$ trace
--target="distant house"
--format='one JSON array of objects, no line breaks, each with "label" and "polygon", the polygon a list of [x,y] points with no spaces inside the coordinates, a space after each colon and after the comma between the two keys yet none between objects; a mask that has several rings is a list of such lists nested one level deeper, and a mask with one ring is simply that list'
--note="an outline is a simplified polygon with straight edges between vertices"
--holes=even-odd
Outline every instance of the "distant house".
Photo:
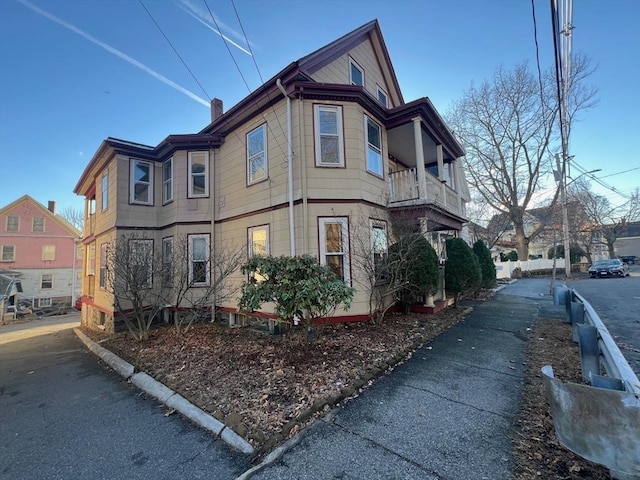
[{"label": "distant house", "polygon": [[55,202],[49,202],[48,208],[26,195],[0,209],[0,274],[20,280],[22,291],[20,299],[29,303],[34,309],[58,306],[71,306],[73,302],[81,293],[79,280],[83,261],[78,252],[78,241],[82,233],[55,212]]},{"label": "distant house", "polygon": [[634,255],[640,257],[640,222],[628,222],[614,243],[615,256],[629,256]]},{"label": "distant house", "polygon": [[[107,246],[133,233],[145,242],[145,252],[160,254],[168,265],[173,261],[177,238],[188,237],[189,272],[200,286],[208,286],[215,274],[204,253],[211,246],[216,249],[228,244],[244,246],[248,255],[314,255],[357,291],[350,312],[338,311],[335,316],[343,321],[367,319],[369,298],[356,281],[364,275],[354,260],[355,239],[367,238],[375,256],[385,256],[392,238],[392,220],[408,218],[416,232],[422,232],[441,253],[444,239],[460,235],[466,219],[465,206],[470,199],[461,160],[465,152],[427,97],[405,103],[378,23],[374,20],[290,64],[225,113],[220,99],[212,100],[211,123],[195,134],[169,135],[155,147],[107,137],[80,176],[74,192],[87,200],[84,245],[87,251],[83,290],[83,324],[112,328],[114,320],[114,302],[106,288]],[[231,317],[239,315],[231,299],[215,307]],[[232,279],[238,286],[245,278],[238,271]],[[149,287],[163,279],[149,279]]]}]

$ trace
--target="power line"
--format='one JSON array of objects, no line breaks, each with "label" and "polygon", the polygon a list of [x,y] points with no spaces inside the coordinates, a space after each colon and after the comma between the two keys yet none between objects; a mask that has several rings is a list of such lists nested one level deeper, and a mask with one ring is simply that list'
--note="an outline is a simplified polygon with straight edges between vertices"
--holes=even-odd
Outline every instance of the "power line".
[{"label": "power line", "polygon": [[535,0],[531,0],[532,11],[533,23],[534,37],[536,56],[536,61],[538,77],[540,91],[541,103],[544,108],[544,92],[540,65],[539,50],[536,15],[535,6]]},{"label": "power line", "polygon": [[640,170],[640,167],[635,167],[637,168],[634,168],[619,172],[612,174],[610,174],[603,176],[598,177],[601,179],[626,173],[633,171]]},{"label": "power line", "polygon": [[151,13],[144,4],[142,0],[137,0],[147,13],[153,22],[179,59],[195,81],[209,101],[211,101],[211,97],[207,93],[204,88],[190,69],[186,63],[172,43],[164,32]]},{"label": "power line", "polygon": [[[235,58],[232,53],[227,41],[223,35],[221,37],[229,54],[249,93],[251,93],[251,89]],[[266,122],[267,128],[276,142],[282,153],[285,158],[287,156],[285,152],[277,138],[274,134],[268,122]],[[221,31],[216,19],[211,10],[208,4],[207,0],[203,0],[204,3],[209,13],[214,24],[219,31]],[[254,98],[253,102],[255,107],[259,107],[256,100]],[[266,120],[264,113],[262,113],[262,117]],[[269,102],[271,100],[268,98]]]}]

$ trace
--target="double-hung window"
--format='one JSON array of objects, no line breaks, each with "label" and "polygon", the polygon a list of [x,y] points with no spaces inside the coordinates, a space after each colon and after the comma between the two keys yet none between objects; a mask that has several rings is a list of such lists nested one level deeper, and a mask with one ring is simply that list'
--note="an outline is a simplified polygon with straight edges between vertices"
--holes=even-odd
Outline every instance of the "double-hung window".
[{"label": "double-hung window", "polygon": [[96,247],[96,243],[91,243],[86,250],[87,254],[87,275],[95,275],[95,267]]},{"label": "double-hung window", "polygon": [[343,127],[342,126],[342,107],[338,106],[322,105],[314,105],[315,144],[316,165],[326,167],[344,167]]},{"label": "double-hung window", "polygon": [[388,97],[385,91],[378,85],[376,86],[377,94],[377,98],[378,100],[383,106],[388,108]]},{"label": "double-hung window", "polygon": [[384,282],[386,275],[386,267],[385,269],[388,253],[388,244],[386,223],[379,221],[371,220],[370,230],[371,240],[372,264],[376,282],[377,283]]},{"label": "double-hung window", "polygon": [[35,232],[44,232],[45,230],[45,219],[42,217],[33,217],[32,222],[32,231]]},{"label": "double-hung window", "polygon": [[150,162],[132,159],[130,166],[130,203],[134,204],[151,205],[153,204],[153,164]]},{"label": "double-hung window", "polygon": [[1,258],[0,256],[0,261],[5,262],[11,262],[15,261],[15,245],[1,245],[0,248]]},{"label": "double-hung window", "polygon": [[162,238],[162,287],[170,287],[172,284],[172,277],[173,255],[173,237]]},{"label": "double-hung window", "polygon": [[248,251],[249,257],[260,256],[266,256],[270,254],[269,237],[269,225],[264,225],[260,226],[252,227],[248,229]]},{"label": "double-hung window", "polygon": [[163,203],[167,203],[173,200],[173,159],[171,158],[164,162],[162,167],[163,181]]},{"label": "double-hung window", "polygon": [[128,287],[132,290],[143,288],[148,288],[152,287],[153,277],[152,273],[153,269],[153,240],[149,239],[129,239],[129,261],[130,275],[127,279]]},{"label": "double-hung window", "polygon": [[19,230],[19,217],[17,216],[13,216],[9,215],[11,216],[7,216],[6,225],[6,231],[9,232],[18,232]]},{"label": "double-hung window", "polygon": [[266,123],[249,132],[246,137],[247,153],[247,182],[249,185],[268,178],[268,170],[266,146]]},{"label": "double-hung window", "polygon": [[381,127],[365,114],[366,151],[367,159],[367,171],[381,177],[383,176],[382,146],[381,137]]},{"label": "double-hung window", "polygon": [[188,155],[189,180],[188,197],[190,198],[209,197],[209,151],[199,151],[197,152],[189,152]]},{"label": "double-hung window", "polygon": [[41,289],[52,289],[53,287],[53,274],[42,274],[41,277]]},{"label": "double-hung window", "polygon": [[191,286],[208,286],[210,275],[210,245],[209,234],[189,235],[189,282]]},{"label": "double-hung window", "polygon": [[99,285],[101,289],[105,289],[107,280],[107,248],[108,244],[102,243],[100,250],[100,260],[99,281]]},{"label": "double-hung window", "polygon": [[102,176],[101,191],[101,200],[102,204],[101,207],[102,211],[106,211],[108,207],[108,171],[105,171]]},{"label": "double-hung window", "polygon": [[54,261],[55,259],[56,250],[56,246],[54,245],[43,245],[42,248],[42,260],[45,261]]},{"label": "double-hung window", "polygon": [[364,70],[351,58],[349,58],[350,72],[350,84],[358,86],[364,86]]},{"label": "double-hung window", "polygon": [[347,217],[335,217],[333,218],[319,218],[319,227],[320,263],[329,267],[338,278],[350,284],[349,246],[348,225],[348,221]]}]

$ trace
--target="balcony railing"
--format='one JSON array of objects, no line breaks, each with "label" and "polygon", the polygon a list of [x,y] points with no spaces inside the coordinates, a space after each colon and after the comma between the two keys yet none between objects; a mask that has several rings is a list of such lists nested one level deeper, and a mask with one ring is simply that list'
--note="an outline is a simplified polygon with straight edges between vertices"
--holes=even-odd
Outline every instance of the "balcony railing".
[{"label": "balcony railing", "polygon": [[413,204],[430,203],[439,205],[448,211],[457,215],[462,216],[462,206],[460,196],[457,192],[443,183],[437,178],[428,172],[425,172],[426,188],[425,195],[421,199],[419,193],[417,172],[415,168],[411,168],[391,173],[389,176],[389,203],[391,206],[401,204],[406,205]]}]

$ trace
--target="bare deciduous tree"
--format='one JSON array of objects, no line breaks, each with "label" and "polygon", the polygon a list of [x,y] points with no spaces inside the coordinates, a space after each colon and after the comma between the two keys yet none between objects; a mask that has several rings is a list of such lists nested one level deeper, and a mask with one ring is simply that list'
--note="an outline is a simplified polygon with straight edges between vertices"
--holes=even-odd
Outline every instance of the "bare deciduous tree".
[{"label": "bare deciduous tree", "polygon": [[571,191],[570,196],[580,208],[580,214],[583,220],[580,228],[575,230],[578,232],[576,239],[583,248],[590,258],[594,246],[601,245],[605,246],[610,258],[614,258],[615,254],[614,244],[627,227],[628,223],[640,220],[640,190],[636,189],[627,201],[619,205],[612,205],[608,199],[591,191],[587,182],[581,182]]},{"label": "bare deciduous tree", "polygon": [[84,225],[84,217],[83,210],[79,208],[75,208],[70,206],[67,206],[59,212],[59,216],[63,218],[72,225],[82,232]]},{"label": "bare deciduous tree", "polygon": [[[466,150],[466,163],[473,187],[480,193],[485,202],[495,210],[507,214],[514,227],[519,258],[528,258],[528,248],[531,238],[541,233],[536,229],[525,233],[525,211],[529,208],[542,180],[551,172],[550,147],[556,136],[557,104],[555,78],[549,73],[537,78],[524,63],[509,71],[498,67],[491,81],[485,81],[479,87],[472,86],[454,106],[447,120]],[[586,57],[576,56],[572,64],[573,72],[568,102],[567,118],[574,122],[579,112],[594,105],[595,91],[584,86],[583,80],[592,72]]]},{"label": "bare deciduous tree", "polygon": [[116,241],[106,245],[106,258],[102,260],[99,274],[100,284],[113,298],[114,309],[123,320],[128,330],[133,337],[141,341],[147,340],[150,326],[153,320],[163,307],[164,303],[158,283],[153,281],[161,272],[162,266],[158,255],[154,255],[153,246],[153,240],[136,234],[127,234],[118,237]]},{"label": "bare deciduous tree", "polygon": [[176,331],[179,335],[187,331],[194,322],[210,315],[213,306],[231,298],[239,291],[239,286],[229,282],[229,276],[238,269],[246,258],[246,252],[244,247],[227,244],[214,249],[208,246],[198,258],[194,258],[193,250],[189,248],[189,239],[187,235],[178,235],[171,243],[171,252],[163,252],[161,283],[162,296],[166,304],[171,306],[173,321]]},{"label": "bare deciduous tree", "polygon": [[132,335],[139,340],[147,340],[150,326],[164,308],[172,312],[174,325],[178,334],[184,333],[196,321],[212,314],[212,309],[217,304],[232,297],[238,290],[227,278],[239,268],[246,256],[244,248],[224,245],[216,249],[211,248],[208,242],[198,245],[198,254],[194,255],[194,247],[190,248],[189,235],[178,235],[169,243],[161,242],[162,248],[154,250],[154,240],[133,233],[120,236],[118,240],[106,246],[106,260],[100,271],[100,284],[112,295],[115,309]]}]

